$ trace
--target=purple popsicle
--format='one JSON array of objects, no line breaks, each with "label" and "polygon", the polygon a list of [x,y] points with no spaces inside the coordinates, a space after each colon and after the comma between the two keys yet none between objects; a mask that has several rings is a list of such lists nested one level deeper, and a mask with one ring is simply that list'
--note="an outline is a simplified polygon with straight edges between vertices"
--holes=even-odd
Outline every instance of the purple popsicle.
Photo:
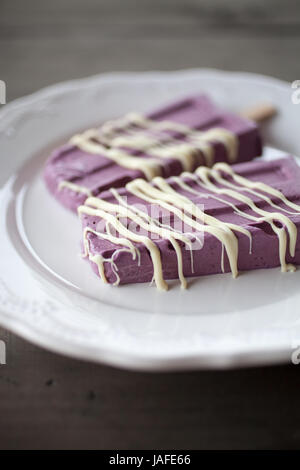
[{"label": "purple popsicle", "polygon": [[[230,166],[215,165],[206,175],[199,170],[192,174],[187,173],[177,178],[172,177],[168,179],[166,188],[162,178],[154,179],[151,184],[142,182],[141,198],[134,193],[141,183],[132,182],[123,189],[104,191],[98,198],[88,198],[84,207],[78,208],[81,215],[88,254],[93,269],[99,276],[99,265],[102,265],[105,280],[110,284],[117,281],[121,284],[150,282],[154,274],[154,265],[149,248],[142,242],[131,241],[140,254],[134,258],[134,252],[116,239],[112,242],[107,233],[112,233],[114,219],[104,220],[110,226],[108,230],[98,209],[115,217],[121,204],[123,208],[118,219],[124,227],[140,236],[149,237],[159,250],[164,280],[179,278],[178,254],[165,233],[158,236],[145,226],[149,214],[155,221],[156,227],[167,227],[176,228],[181,227],[179,218],[172,208],[178,208],[186,198],[203,211],[206,217],[214,218],[204,220],[204,226],[213,226],[217,220],[224,232],[229,226],[237,243],[237,267],[238,271],[282,266],[282,270],[294,270],[289,263],[300,264],[300,240],[297,234],[300,228],[300,168],[292,157],[270,161],[255,161]],[[187,223],[184,228],[183,235],[190,233],[190,240],[195,240],[198,235],[202,242],[192,250],[193,263],[191,263],[191,251],[182,240],[179,240],[182,262],[182,272],[185,277],[191,277],[218,273],[222,273],[222,244],[214,233],[200,231]],[[144,224],[132,223],[132,218],[123,216],[124,208],[136,213],[136,206],[148,215],[143,218]],[[232,270],[229,253],[225,248],[223,255],[223,272]],[[110,203],[117,208],[97,206],[97,200]],[[116,229],[112,235],[122,238],[130,238]],[[162,206],[161,202],[170,203],[171,211]],[[153,195],[151,187],[159,191]],[[174,200],[173,195],[179,195],[179,199]],[[280,260],[280,246],[283,256]]]},{"label": "purple popsicle", "polygon": [[[47,161],[44,173],[44,177],[47,187],[57,200],[69,209],[76,211],[77,207],[83,203],[88,195],[97,195],[111,187],[121,187],[136,178],[145,178],[142,168],[144,162],[150,158],[153,150],[150,145],[146,150],[139,151],[136,147],[121,147],[122,151],[129,155],[140,158],[136,168],[126,167],[107,157],[106,150],[111,144],[106,142],[104,152],[91,153],[72,143],[68,143],[54,151]],[[232,113],[226,112],[218,108],[207,96],[202,95],[181,100],[160,109],[147,115],[149,127],[145,129],[144,124],[134,124],[130,128],[130,132],[137,136],[141,136],[141,131],[156,141],[160,145],[170,139],[172,144],[179,144],[183,142],[189,142],[190,138],[194,138],[193,131],[199,131],[203,133],[217,129],[222,129],[236,139],[236,150],[233,160],[237,162],[248,161],[261,154],[262,146],[258,127],[255,123]],[[162,177],[178,175],[183,171],[184,167],[181,160],[173,157],[170,149],[170,157],[158,159]],[[228,150],[221,139],[212,133],[209,144],[213,152],[212,162],[229,161]],[[202,146],[193,141],[192,145],[195,149],[193,156],[192,170],[198,166],[207,163]],[[167,122],[172,126],[156,129],[155,125]],[[120,127],[119,135],[127,134],[128,129]],[[181,128],[172,128],[175,124],[184,126]]]}]

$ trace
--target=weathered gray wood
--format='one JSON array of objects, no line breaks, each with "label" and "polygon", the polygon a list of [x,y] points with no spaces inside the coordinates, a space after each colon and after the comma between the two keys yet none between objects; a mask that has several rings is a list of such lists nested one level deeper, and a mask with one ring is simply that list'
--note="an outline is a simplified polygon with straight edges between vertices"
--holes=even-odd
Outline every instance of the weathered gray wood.
[{"label": "weathered gray wood", "polygon": [[[35,347],[0,328],[0,339],[7,342],[7,365],[0,367],[0,448],[158,448],[297,448],[300,444],[300,409],[298,405],[299,371],[296,366],[222,372],[152,374],[127,372],[64,358]],[[6,80],[8,101],[58,81],[114,70],[176,69],[190,67],[216,67],[231,70],[244,70],[272,75],[291,81],[299,79],[300,5],[297,1],[266,0],[228,1],[166,0],[53,0],[46,2],[35,0],[0,0],[0,79]]]},{"label": "weathered gray wood", "polygon": [[64,358],[34,347],[13,335],[6,335],[8,346],[8,364],[0,367],[0,448],[116,448],[120,449],[147,448],[165,449],[170,448],[281,448],[298,448],[300,439],[298,395],[300,376],[297,366],[221,372],[181,373],[160,374],[127,372]]},{"label": "weathered gray wood", "polygon": [[0,4],[0,77],[6,81],[10,100],[57,81],[113,70],[123,70],[172,69],[192,67],[216,67],[231,70],[237,69],[268,74],[292,81],[299,76],[300,22],[298,1],[269,0],[264,2],[252,0],[242,2],[232,1],[160,0],[108,0],[104,1],[84,0],[54,0],[50,2],[3,0]]}]

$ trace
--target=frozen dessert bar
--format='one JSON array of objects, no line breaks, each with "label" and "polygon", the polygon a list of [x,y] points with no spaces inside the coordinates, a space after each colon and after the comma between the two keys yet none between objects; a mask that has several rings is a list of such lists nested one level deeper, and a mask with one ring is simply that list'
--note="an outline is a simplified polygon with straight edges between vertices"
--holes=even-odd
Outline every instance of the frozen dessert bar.
[{"label": "frozen dessert bar", "polygon": [[300,262],[300,244],[298,233],[300,226],[300,168],[292,156],[272,161],[254,161],[230,166],[226,163],[215,163],[212,168],[201,166],[193,173],[187,172],[165,179],[157,176],[150,182],[140,178],[127,183],[125,188],[112,188],[97,197],[89,197],[78,209],[83,225],[83,256],[89,260],[94,270],[104,282],[112,284],[123,284],[154,281],[157,287],[164,290],[168,288],[167,279],[179,279],[183,288],[188,284],[185,278],[231,271],[235,278],[239,271],[280,266],[282,271],[293,271]]},{"label": "frozen dessert bar", "polygon": [[183,171],[193,171],[198,165],[206,165],[210,167],[215,163],[224,161],[231,164],[250,160],[261,154],[261,140],[257,124],[238,115],[221,110],[206,96],[202,95],[181,100],[147,115],[131,113],[118,120],[107,122],[98,129],[91,129],[72,137],[68,143],[54,151],[47,161],[44,173],[45,182],[51,193],[66,207],[74,211],[90,196],[95,196],[111,187],[121,187],[138,177],[149,181],[156,176],[168,177],[172,175],[178,175]]}]

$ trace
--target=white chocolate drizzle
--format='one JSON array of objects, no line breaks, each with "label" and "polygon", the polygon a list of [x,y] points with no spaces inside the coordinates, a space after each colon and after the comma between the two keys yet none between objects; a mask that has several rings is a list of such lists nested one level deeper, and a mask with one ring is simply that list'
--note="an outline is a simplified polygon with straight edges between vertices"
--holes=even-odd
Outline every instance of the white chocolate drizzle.
[{"label": "white chocolate drizzle", "polygon": [[86,187],[73,183],[70,181],[63,180],[59,182],[58,189],[60,192],[63,188],[67,188],[73,191],[73,192],[82,193],[86,195],[87,196],[92,196],[92,191],[90,190]]},{"label": "white chocolate drizzle", "polygon": [[[215,193],[226,195],[247,205],[253,212],[258,214],[263,217],[259,217],[248,214],[236,208],[236,212],[241,216],[255,221],[259,223],[265,222],[269,223],[274,232],[277,234],[279,241],[279,253],[282,271],[295,270],[295,266],[285,263],[286,243],[287,245],[285,226],[289,234],[290,243],[289,244],[289,251],[292,258],[295,254],[295,248],[297,237],[297,230],[295,224],[285,215],[278,212],[269,212],[260,208],[248,197],[235,190],[217,187],[210,178],[212,176],[217,183],[224,184],[224,179],[217,169],[225,171],[233,176],[233,171],[227,165],[221,164],[223,165],[217,165],[209,172],[206,171],[205,167],[199,167],[195,173],[199,176],[204,187]],[[263,192],[267,190],[271,195],[274,188],[269,187],[263,183],[255,182],[255,187]],[[284,202],[286,199],[280,192],[281,196],[280,199]],[[282,227],[277,227],[276,222],[282,224]],[[246,185],[251,187],[251,182],[249,181]],[[241,181],[245,182],[245,177]],[[300,206],[298,206],[299,210],[300,213]]]},{"label": "white chocolate drizzle", "polygon": [[[214,162],[214,149],[213,142],[221,142],[225,147],[229,162],[233,163],[237,158],[238,152],[238,138],[229,130],[222,128],[212,128],[203,132],[175,122],[163,121],[155,121],[136,113],[130,113],[121,119],[107,122],[99,129],[90,129],[71,138],[69,143],[90,154],[101,155],[126,168],[141,171],[149,182],[153,177],[162,175],[163,159],[175,159],[179,161],[184,171],[192,171],[200,154],[203,156],[207,166],[212,166]],[[60,183],[59,189],[66,187],[76,192],[87,193],[88,189],[73,182],[64,181]],[[133,151],[137,151],[139,155],[134,155]],[[142,154],[147,154],[143,158]]]},{"label": "white chocolate drizzle", "polygon": [[[163,276],[163,268],[159,249],[150,236],[140,235],[132,231],[122,222],[122,218],[127,218],[146,231],[169,241],[173,247],[177,258],[178,276],[182,287],[186,289],[187,283],[183,273],[182,244],[187,246],[191,252],[191,264],[193,264],[190,233],[180,232],[170,225],[164,224],[126,201],[116,189],[110,189],[117,203],[112,203],[96,197],[89,197],[83,206],[78,209],[78,213],[98,217],[106,221],[106,234],[86,227],[84,231],[84,255],[97,264],[100,276],[106,283],[104,264],[109,262],[116,277],[115,286],[120,282],[115,259],[120,252],[127,251],[132,255],[133,260],[140,259],[139,245],[144,245],[149,252],[153,266],[153,279],[159,289],[166,290],[168,286]],[[284,212],[300,215],[300,206],[290,201],[279,191],[264,183],[251,181],[235,173],[229,165],[217,163],[213,168],[199,167],[195,173],[183,173],[181,177],[173,177],[173,181],[186,192],[205,198],[213,198],[232,208],[235,213],[258,224],[267,222],[278,238],[280,263],[282,272],[295,270],[294,266],[286,263],[286,252],[288,247],[290,255],[294,257],[297,238],[297,230],[295,225]],[[241,225],[225,222],[205,213],[188,197],[177,192],[169,182],[160,177],[154,177],[152,184],[142,179],[134,180],[126,185],[127,191],[142,201],[161,207],[198,232],[212,234],[221,244],[221,268],[224,273],[224,253],[226,253],[233,277],[237,277],[238,243],[235,233],[236,231],[250,239],[250,255],[252,238],[250,232]],[[118,246],[111,258],[105,259],[99,255],[91,255],[88,236],[89,232]],[[272,212],[263,209],[245,194],[247,191],[260,198],[277,210]],[[296,212],[291,212],[272,201],[266,194],[279,200]],[[188,183],[189,178],[195,182],[196,186],[191,187]],[[112,234],[108,225],[115,229],[118,236]],[[223,173],[229,175],[233,182],[224,178]],[[224,196],[240,203],[228,201]],[[242,208],[244,206],[249,209],[246,213]],[[287,232],[289,236],[289,245],[287,238]]]}]

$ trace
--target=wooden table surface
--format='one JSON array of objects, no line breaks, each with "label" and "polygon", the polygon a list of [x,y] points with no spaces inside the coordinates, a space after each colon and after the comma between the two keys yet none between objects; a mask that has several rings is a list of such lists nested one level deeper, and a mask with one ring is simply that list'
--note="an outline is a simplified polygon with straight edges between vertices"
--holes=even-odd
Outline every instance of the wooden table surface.
[{"label": "wooden table surface", "polygon": [[[124,371],[69,359],[40,349],[0,328],[0,338],[7,344],[7,365],[0,365],[0,448],[36,448],[163,449],[300,448],[300,408],[299,404],[300,366],[286,366],[232,371],[175,373],[141,373]],[[213,67],[262,73],[292,81],[300,78],[299,62],[300,42],[300,4],[296,1],[266,0],[228,1],[218,0],[53,0],[46,2],[35,0],[0,0],[0,79],[6,80],[8,101],[58,81],[107,71],[160,69],[165,70],[195,67]]]}]

